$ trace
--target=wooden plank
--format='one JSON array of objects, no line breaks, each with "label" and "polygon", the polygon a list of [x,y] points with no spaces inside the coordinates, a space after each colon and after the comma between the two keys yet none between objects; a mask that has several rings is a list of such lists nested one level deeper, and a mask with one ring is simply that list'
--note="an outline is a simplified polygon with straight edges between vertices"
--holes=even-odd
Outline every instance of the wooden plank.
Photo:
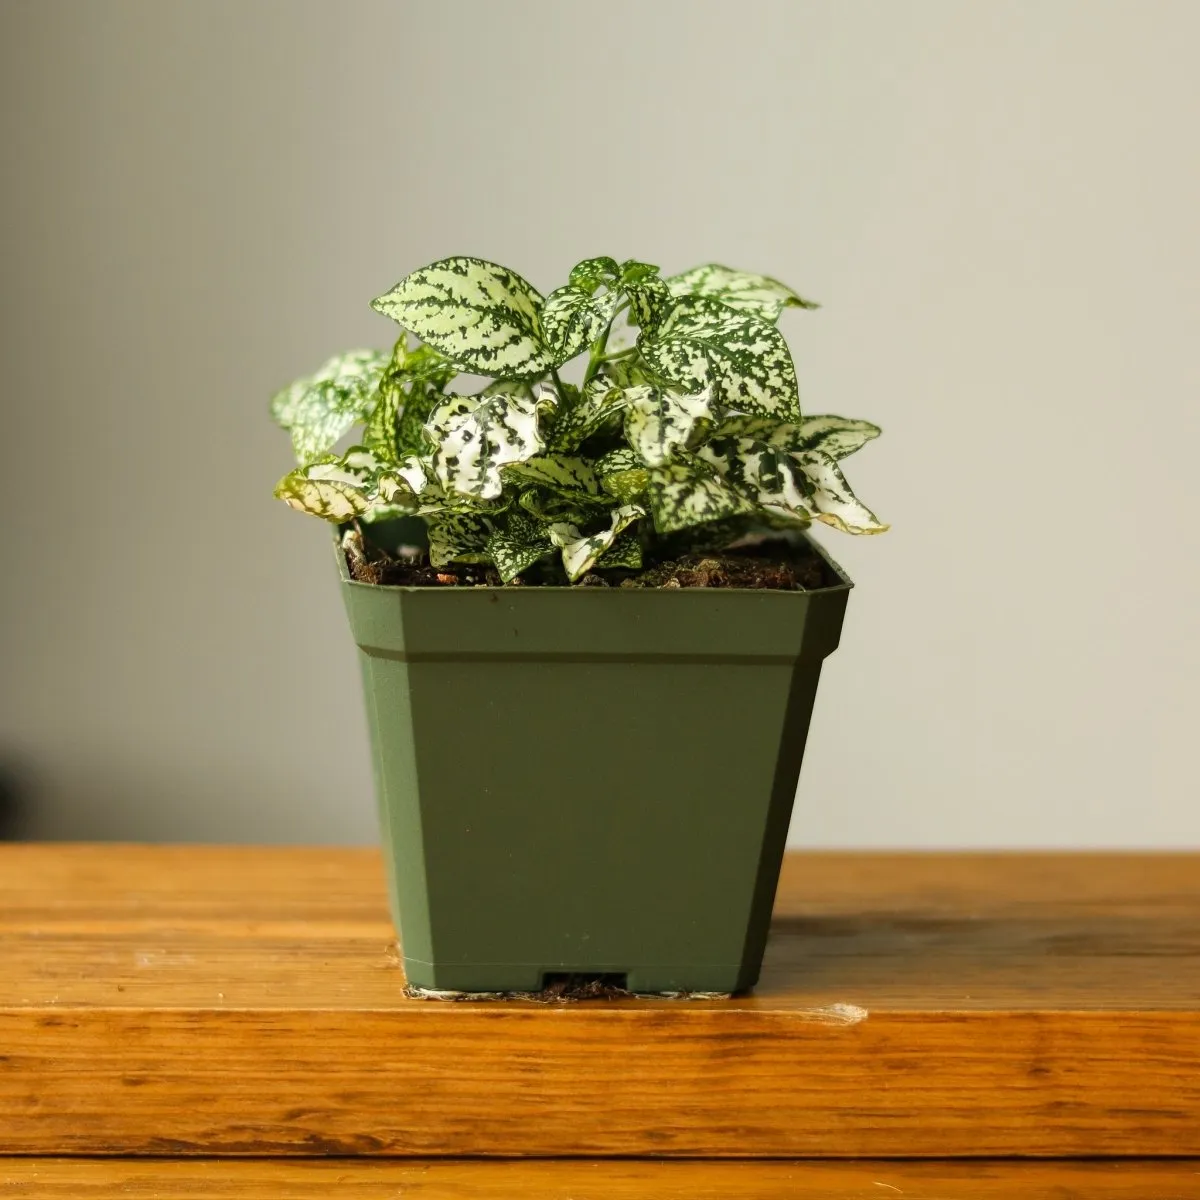
[{"label": "wooden plank", "polygon": [[370,851],[0,845],[0,1153],[801,1156],[1200,1155],[1200,855],[962,855],[805,854],[788,856],[763,983],[754,995],[721,1002],[619,1001],[548,1007],[519,1002],[451,1004],[406,999],[386,915],[378,857]]},{"label": "wooden plank", "polygon": [[1199,1200],[1200,1160],[899,1162],[725,1161],[531,1160],[161,1160],[0,1158],[0,1196],[24,1200],[116,1200],[135,1195],[171,1200],[373,1200],[401,1196],[408,1200],[676,1200],[957,1200],[1060,1200],[1070,1196],[1095,1200]]}]

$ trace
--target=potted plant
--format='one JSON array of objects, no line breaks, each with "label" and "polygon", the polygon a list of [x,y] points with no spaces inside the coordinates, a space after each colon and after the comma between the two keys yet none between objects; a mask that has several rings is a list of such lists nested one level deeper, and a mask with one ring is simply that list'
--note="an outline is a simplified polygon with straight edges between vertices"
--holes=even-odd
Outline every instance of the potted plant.
[{"label": "potted plant", "polygon": [[[829,415],[801,416],[793,359],[776,323],[783,309],[815,307],[779,281],[711,264],[665,279],[649,264],[595,257],[576,265],[566,284],[544,297],[515,272],[477,258],[451,257],[412,273],[372,304],[402,328],[391,354],[353,350],[275,396],[272,414],[291,435],[299,464],[275,489],[290,506],[333,522],[344,598],[361,662],[393,910],[409,984],[434,991],[533,991],[567,978],[601,979],[637,992],[733,992],[757,981],[821,661],[837,646],[850,580],[804,532],[814,520],[857,535],[886,529],[850,490],[838,462],[880,433],[875,424]],[[363,431],[350,449],[337,449],[357,424]],[[487,378],[468,389],[463,373]]]}]

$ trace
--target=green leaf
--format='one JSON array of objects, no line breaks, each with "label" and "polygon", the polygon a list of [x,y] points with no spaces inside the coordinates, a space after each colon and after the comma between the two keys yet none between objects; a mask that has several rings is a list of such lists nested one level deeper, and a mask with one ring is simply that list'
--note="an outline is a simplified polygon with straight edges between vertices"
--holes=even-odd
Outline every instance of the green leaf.
[{"label": "green leaf", "polygon": [[804,417],[799,428],[799,440],[796,448],[821,452],[836,460],[842,459],[855,452],[868,442],[881,434],[881,428],[867,421],[851,419],[829,414]]},{"label": "green leaf", "polygon": [[753,512],[756,507],[752,501],[737,492],[706,463],[674,463],[650,470],[647,491],[648,504],[657,532],[664,534],[712,521]]},{"label": "green leaf", "polygon": [[746,312],[740,312],[705,297],[686,297],[678,301],[660,327],[639,339],[639,346],[648,365],[668,381],[691,393],[711,385],[717,404],[733,412],[772,417],[785,421],[800,421],[799,398],[794,366],[786,343],[777,328]]},{"label": "green leaf", "polygon": [[431,346],[420,346],[410,351],[407,347],[407,334],[402,334],[396,343],[390,360],[380,379],[376,404],[364,432],[364,445],[382,458],[392,460],[427,451],[422,427],[446,385],[459,371]]},{"label": "green leaf", "polygon": [[599,481],[593,468],[585,459],[575,456],[554,454],[536,456],[522,462],[510,464],[502,469],[502,479],[520,484],[536,485],[572,497],[579,497],[585,504],[588,497],[597,497],[601,491]]},{"label": "green leaf", "polygon": [[620,284],[625,287],[642,283],[659,277],[660,271],[659,266],[632,259],[627,259],[620,265]]},{"label": "green leaf", "polygon": [[463,369],[488,376],[530,377],[542,374],[553,365],[553,356],[543,341],[539,315],[543,298],[525,279],[506,268],[474,257],[451,257],[409,274],[387,293],[371,302],[376,310],[392,318]]},{"label": "green leaf", "polygon": [[488,518],[469,514],[444,514],[429,518],[428,527],[430,564],[435,567],[441,567],[453,562],[486,562],[490,560],[487,544],[493,532],[493,524]]},{"label": "green leaf", "polygon": [[698,440],[710,427],[715,418],[709,389],[690,395],[681,395],[648,386],[629,388],[624,392],[626,404],[624,428],[627,439],[646,465],[654,467],[664,465]]},{"label": "green leaf", "polygon": [[497,569],[502,581],[506,584],[555,548],[544,525],[519,510],[513,510],[507,517],[503,525],[492,533],[486,544],[487,552]]},{"label": "green leaf", "polygon": [[612,510],[609,528],[589,535],[583,535],[575,525],[570,523],[557,523],[550,526],[548,532],[553,544],[561,548],[563,565],[569,580],[575,582],[593,568],[601,557],[612,547],[618,536],[630,525],[645,515],[645,511],[641,506],[630,504]]},{"label": "green leaf", "polygon": [[595,292],[601,285],[613,288],[619,282],[620,268],[612,257],[598,257],[581,261],[571,271],[569,277],[570,285],[585,290],[589,295]]},{"label": "green leaf", "polygon": [[431,415],[424,429],[435,447],[430,458],[435,478],[445,490],[483,499],[499,497],[503,487],[501,467],[534,457],[544,450],[544,442],[539,427],[539,411],[547,403],[536,398],[502,392],[472,396],[452,395],[442,401]]},{"label": "green leaf", "polygon": [[786,285],[770,277],[736,270],[717,264],[708,264],[669,278],[666,282],[672,295],[679,297],[692,295],[712,298],[732,308],[747,311],[767,321],[776,322],[784,306],[814,309],[820,306],[805,299]]},{"label": "green leaf", "polygon": [[599,432],[622,411],[625,405],[624,392],[603,376],[595,376],[582,391],[570,385],[564,385],[564,394],[560,396],[557,389],[547,384],[541,385],[540,394],[548,408],[555,409],[555,416],[548,435],[548,447],[555,452],[569,452],[577,450],[586,439]]},{"label": "green leaf", "polygon": [[795,455],[812,487],[811,503],[815,518],[844,532],[855,534],[875,534],[885,532],[890,526],[879,521],[875,514],[858,500],[834,459],[828,455],[817,451],[805,451]]},{"label": "green leaf", "polygon": [[388,360],[386,355],[372,350],[355,350],[331,358],[313,375],[296,381],[276,394],[271,401],[271,413],[276,422],[291,434],[294,452],[299,464],[308,463],[329,452],[341,437],[356,424],[367,419],[372,412],[380,379]]},{"label": "green leaf", "polygon": [[620,295],[610,291],[595,295],[583,288],[569,284],[558,289],[548,297],[542,310],[541,317],[544,340],[553,357],[553,365],[557,366],[576,356],[603,335],[614,315]]},{"label": "green leaf", "polygon": [[629,447],[619,447],[601,457],[594,465],[604,491],[623,503],[633,502],[644,494],[649,483],[649,472],[638,454]]}]

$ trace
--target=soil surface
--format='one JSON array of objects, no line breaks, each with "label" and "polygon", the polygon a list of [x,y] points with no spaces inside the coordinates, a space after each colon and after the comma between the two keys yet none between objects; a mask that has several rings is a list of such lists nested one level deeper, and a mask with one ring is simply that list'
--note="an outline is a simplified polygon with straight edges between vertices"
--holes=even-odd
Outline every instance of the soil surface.
[{"label": "soil surface", "polygon": [[[822,559],[805,543],[794,543],[776,538],[718,552],[690,553],[637,570],[619,569],[589,573],[575,586],[639,588],[721,588],[785,590],[811,590],[837,583]],[[502,586],[502,581],[493,566],[486,564],[453,564],[434,568],[422,551],[396,556],[369,547],[365,554],[361,540],[353,533],[347,541],[347,560],[353,580],[386,586],[453,587]],[[564,585],[566,579],[555,575],[552,568],[533,569],[511,581],[507,586]]]}]

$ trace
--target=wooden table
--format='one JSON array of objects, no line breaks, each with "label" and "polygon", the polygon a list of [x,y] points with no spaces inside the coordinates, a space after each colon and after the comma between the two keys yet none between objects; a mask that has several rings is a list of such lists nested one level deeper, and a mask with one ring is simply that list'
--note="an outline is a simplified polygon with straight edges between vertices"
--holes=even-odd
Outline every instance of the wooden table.
[{"label": "wooden table", "polygon": [[[0,845],[0,1154],[31,1157],[0,1159],[0,1196],[573,1196],[918,1196],[1199,1197],[1200,1117],[1200,855],[802,854],[787,858],[763,982],[753,995],[725,1001],[445,1002],[407,999],[387,917],[378,854],[366,850]],[[450,1162],[470,1155],[588,1157],[594,1162]],[[1163,1162],[967,1162],[1017,1156],[1068,1159],[1156,1157]],[[73,1162],[60,1156],[160,1156],[146,1161]]]}]

